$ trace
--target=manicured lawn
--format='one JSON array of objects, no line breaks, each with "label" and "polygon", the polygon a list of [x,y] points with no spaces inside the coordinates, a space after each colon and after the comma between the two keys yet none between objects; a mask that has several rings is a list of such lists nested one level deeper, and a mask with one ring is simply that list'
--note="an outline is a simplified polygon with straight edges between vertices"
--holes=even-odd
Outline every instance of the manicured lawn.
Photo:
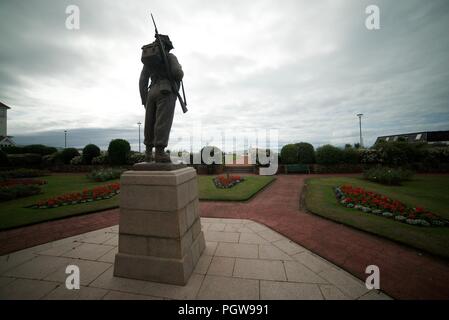
[{"label": "manicured lawn", "polygon": [[229,189],[220,189],[215,187],[213,180],[214,176],[198,176],[199,180],[199,196],[200,200],[207,200],[230,201],[244,201],[249,199],[271,182],[275,179],[270,176],[246,176],[244,181],[240,183]]},{"label": "manicured lawn", "polygon": [[308,210],[316,214],[362,230],[400,242],[430,253],[449,258],[449,227],[426,227],[414,226],[392,220],[382,217],[343,207],[336,200],[332,187],[347,184],[360,187],[383,194],[411,206],[421,206],[449,220],[449,176],[416,176],[412,181],[406,182],[401,186],[385,186],[354,177],[322,178],[312,178],[307,181],[305,203]]},{"label": "manicured lawn", "polygon": [[106,184],[119,181],[115,180],[104,182],[92,182],[82,175],[58,175],[56,176],[50,176],[39,178],[47,181],[49,184],[42,186],[43,193],[38,195],[18,199],[4,202],[0,202],[0,229],[10,228],[12,227],[34,223],[47,220],[106,209],[118,206],[119,195],[108,199],[74,205],[70,205],[51,209],[34,209],[25,207],[35,203],[36,201],[50,198],[70,192],[81,192],[83,189]]}]

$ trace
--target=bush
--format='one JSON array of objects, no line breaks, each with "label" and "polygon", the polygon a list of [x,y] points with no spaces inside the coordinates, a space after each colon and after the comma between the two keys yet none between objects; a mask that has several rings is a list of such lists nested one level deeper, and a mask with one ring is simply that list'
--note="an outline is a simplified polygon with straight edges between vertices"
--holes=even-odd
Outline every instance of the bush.
[{"label": "bush", "polygon": [[428,153],[428,149],[426,144],[420,143],[410,143],[403,141],[395,141],[389,142],[384,141],[377,143],[373,148],[378,151],[380,156],[381,162],[384,165],[392,167],[400,167],[408,165],[415,162],[420,162],[425,159]]},{"label": "bush", "polygon": [[106,154],[102,154],[92,159],[91,164],[94,165],[103,165],[108,164],[108,155]]},{"label": "bush", "polygon": [[80,155],[77,149],[73,148],[65,148],[61,153],[56,156],[57,158],[60,157],[60,158],[64,164],[69,164],[71,160],[75,157],[80,156]]},{"label": "bush", "polygon": [[315,152],[314,147],[310,144],[305,142],[301,142],[297,144],[296,145],[298,149],[298,159],[299,163],[304,164],[311,164],[315,163]]},{"label": "bush", "polygon": [[40,177],[49,175],[50,174],[46,171],[42,170],[30,169],[21,168],[19,169],[4,171],[0,172],[0,180],[14,179],[17,178],[27,178]]},{"label": "bush", "polygon": [[42,160],[42,156],[39,154],[8,154],[8,160],[12,167],[22,167],[35,166],[40,165]]},{"label": "bush", "polygon": [[288,144],[284,146],[283,146],[281,150],[280,156],[281,158],[282,164],[294,164],[298,163],[299,159],[299,149],[298,144]]},{"label": "bush", "polygon": [[41,188],[37,185],[14,185],[16,186],[6,187],[1,187],[0,190],[0,201],[6,201],[15,199],[28,196],[39,194],[41,192]]},{"label": "bush", "polygon": [[338,164],[343,162],[344,158],[343,150],[337,147],[330,145],[325,145],[318,148],[317,147],[316,154],[316,161],[318,164],[327,165],[331,165]]},{"label": "bush", "polygon": [[75,156],[75,157],[71,159],[70,164],[73,165],[79,165],[83,164],[83,157],[81,156]]},{"label": "bush", "polygon": [[126,164],[127,157],[131,150],[129,142],[123,139],[115,139],[110,142],[108,149],[108,158],[110,163],[114,165],[121,165]]},{"label": "bush", "polygon": [[364,174],[364,178],[370,181],[388,185],[401,185],[403,181],[410,180],[413,175],[411,171],[400,168],[393,168],[378,166],[379,167],[374,167],[365,171]]},{"label": "bush", "polygon": [[133,153],[129,155],[127,160],[127,164],[132,165],[137,163],[144,162],[145,160],[145,155],[141,153]]},{"label": "bush", "polygon": [[111,180],[118,179],[125,170],[121,169],[116,169],[108,168],[106,169],[102,169],[94,170],[86,176],[89,179],[97,182],[101,182]]},{"label": "bush", "polygon": [[6,167],[10,165],[10,163],[7,155],[4,151],[0,150],[0,167]]},{"label": "bush", "polygon": [[358,150],[351,147],[350,147],[342,150],[342,163],[347,164],[356,164],[360,163],[360,154]]},{"label": "bush", "polygon": [[4,148],[5,153],[10,154],[22,154],[29,153],[38,154],[42,155],[42,156],[51,154],[56,152],[57,150],[56,148],[43,145],[39,144],[34,144],[36,145],[30,145],[22,147],[16,146],[12,146]]},{"label": "bush", "polygon": [[91,164],[93,158],[94,158],[100,155],[101,153],[100,148],[97,146],[93,144],[89,144],[85,146],[82,153],[82,158],[84,163],[87,164]]}]

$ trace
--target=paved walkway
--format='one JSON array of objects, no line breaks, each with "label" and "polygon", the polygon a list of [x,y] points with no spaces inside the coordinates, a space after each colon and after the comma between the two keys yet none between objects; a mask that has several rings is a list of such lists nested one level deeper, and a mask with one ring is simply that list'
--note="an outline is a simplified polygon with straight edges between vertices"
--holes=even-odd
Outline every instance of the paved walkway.
[{"label": "paved walkway", "polygon": [[[299,209],[300,192],[304,183],[305,175],[278,175],[276,181],[251,201],[244,203],[214,202],[200,202],[201,217],[235,218],[248,219],[261,223],[282,234],[288,238],[348,271],[362,280],[366,278],[365,269],[367,265],[376,264],[381,270],[381,289],[393,297],[403,299],[449,299],[449,262],[422,254],[415,250],[388,240],[350,228],[305,212]],[[0,255],[43,243],[118,224],[118,209],[70,218],[7,231],[0,233]]]},{"label": "paved walkway", "polygon": [[[363,282],[263,225],[247,220],[201,218],[202,226],[206,240],[206,248],[186,286],[180,286],[113,277],[113,264],[118,245],[118,226],[108,228],[49,243],[0,257],[0,299],[219,299],[223,300],[240,299],[263,300],[280,299],[390,299],[381,292],[367,290]],[[68,265],[77,265],[80,271],[80,290],[69,290],[65,287],[66,275],[65,270]]]},{"label": "paved walkway", "polygon": [[246,203],[214,202],[200,202],[200,208],[201,216],[206,217],[237,218],[248,219],[261,223],[282,234],[288,238],[348,271],[360,279],[366,279],[365,268],[369,265],[377,265],[380,269],[380,288],[394,298],[407,299],[449,299],[449,263],[444,260],[425,255],[413,249],[393,242],[322,218],[299,209],[299,199],[306,175],[279,175],[276,182],[257,195],[257,201],[250,201]]}]

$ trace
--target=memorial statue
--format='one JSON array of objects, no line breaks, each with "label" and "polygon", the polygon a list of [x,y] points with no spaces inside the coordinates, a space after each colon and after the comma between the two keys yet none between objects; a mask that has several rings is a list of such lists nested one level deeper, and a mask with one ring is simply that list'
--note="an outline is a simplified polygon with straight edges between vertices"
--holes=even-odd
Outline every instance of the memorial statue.
[{"label": "memorial statue", "polygon": [[[139,86],[142,103],[146,109],[144,131],[144,143],[146,147],[145,158],[146,162],[167,163],[171,163],[169,154],[165,152],[169,140],[169,136],[173,120],[176,101],[177,97],[184,112],[187,112],[184,90],[182,83],[182,79],[184,75],[182,68],[176,56],[170,52],[174,47],[168,35],[159,34],[152,15],[153,22],[155,27],[155,36],[156,40],[152,43],[142,47],[142,61],[144,65],[140,75]],[[184,100],[180,97],[179,90],[181,86],[184,96]],[[148,83],[151,77],[151,83],[148,88]],[[153,157],[153,148],[155,148],[155,153]]]}]

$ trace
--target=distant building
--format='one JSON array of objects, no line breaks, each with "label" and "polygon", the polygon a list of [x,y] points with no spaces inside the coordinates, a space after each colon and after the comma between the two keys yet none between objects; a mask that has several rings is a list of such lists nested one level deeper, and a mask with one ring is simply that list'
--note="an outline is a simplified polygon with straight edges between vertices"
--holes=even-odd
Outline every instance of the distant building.
[{"label": "distant building", "polygon": [[0,102],[0,148],[15,145],[14,141],[12,140],[12,136],[8,136],[7,133],[7,110],[11,108]]},{"label": "distant building", "polygon": [[429,132],[419,132],[403,134],[391,135],[378,137],[376,140],[376,143],[383,141],[396,141],[400,140],[405,141],[410,143],[417,142],[422,142],[431,144],[440,143],[445,144],[449,144],[449,131],[431,131]]}]

